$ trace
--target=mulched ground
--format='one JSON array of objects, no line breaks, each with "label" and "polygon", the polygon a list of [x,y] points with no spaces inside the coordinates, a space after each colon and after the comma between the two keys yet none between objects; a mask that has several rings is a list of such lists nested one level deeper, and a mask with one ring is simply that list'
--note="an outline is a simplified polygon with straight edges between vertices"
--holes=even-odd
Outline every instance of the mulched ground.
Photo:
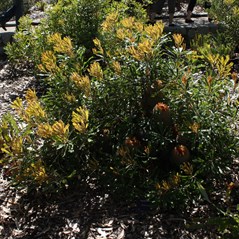
[{"label": "mulched ground", "polygon": [[[67,239],[71,238],[88,239],[124,239],[148,238],[161,239],[198,239],[204,238],[212,239],[221,238],[212,227],[201,227],[197,224],[208,219],[207,215],[210,211],[207,205],[201,205],[197,208],[188,208],[188,211],[180,213],[167,212],[163,212],[158,208],[152,208],[144,202],[127,203],[123,203],[112,198],[97,187],[89,188],[91,187],[77,187],[63,192],[56,196],[49,196],[39,193],[27,193],[23,191],[17,191],[9,186],[8,182],[2,179],[0,184],[4,185],[1,189],[0,205],[1,210],[0,223],[1,238],[6,239],[14,238],[29,239],[40,238],[44,239],[51,238]],[[190,224],[198,225],[189,229]],[[198,223],[193,222],[197,219]]]},{"label": "mulched ground", "polygon": [[[210,206],[205,200],[200,200],[190,205],[184,205],[184,210],[170,210],[166,211],[152,205],[148,202],[144,200],[124,201],[110,194],[110,189],[100,187],[94,179],[89,179],[85,182],[80,182],[71,188],[66,189],[54,195],[48,195],[40,192],[40,190],[32,192],[28,192],[11,187],[8,181],[2,174],[0,178],[0,238],[3,239],[53,239],[57,238],[62,239],[167,239],[209,239],[232,238],[227,235],[227,237],[220,235],[215,227],[206,222],[211,218],[217,218],[219,214],[212,205]],[[221,185],[215,184],[215,192],[209,196],[218,207],[223,207],[225,200],[225,192],[226,184],[231,181],[238,182],[238,178],[239,160],[235,160],[225,177],[225,181]]]}]

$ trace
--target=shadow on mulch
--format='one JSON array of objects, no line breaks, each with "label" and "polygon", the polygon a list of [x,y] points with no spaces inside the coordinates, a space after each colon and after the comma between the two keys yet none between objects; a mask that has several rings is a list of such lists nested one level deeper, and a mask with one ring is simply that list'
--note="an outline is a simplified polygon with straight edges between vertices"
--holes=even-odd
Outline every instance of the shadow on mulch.
[{"label": "shadow on mulch", "polygon": [[[112,199],[106,190],[89,186],[83,187],[79,187],[71,188],[57,195],[45,195],[39,192],[31,192],[20,197],[16,206],[11,209],[12,218],[8,222],[4,224],[5,229],[2,239],[16,238],[20,239],[54,239],[67,239],[71,238],[80,239],[91,239],[95,238],[100,239],[123,239],[166,238],[174,239],[205,238],[220,238],[215,236],[215,232],[198,229],[193,231],[186,230],[186,226],[188,219],[186,214],[182,215],[168,212],[160,213],[160,211],[148,203],[142,200],[137,202],[128,202],[121,199],[117,200],[117,198]],[[204,237],[206,233],[208,237]]]},{"label": "shadow on mulch", "polygon": [[[124,238],[144,238],[137,229],[136,224],[141,224],[141,220],[146,219],[146,215],[149,211],[149,208],[145,208],[146,212],[138,210],[145,210],[132,203],[130,206],[123,205],[121,202],[113,201],[109,198],[109,195],[98,189],[84,188],[84,190],[77,187],[61,193],[57,196],[49,196],[39,193],[33,193],[27,194],[20,199],[18,203],[19,207],[13,214],[15,219],[15,226],[17,229],[19,234],[15,238],[29,239],[38,238],[95,238],[96,235],[99,238],[106,238],[105,235],[112,235],[108,238],[118,238],[119,234],[124,231]],[[134,224],[134,228],[130,227],[130,223]],[[126,236],[130,230],[131,231],[130,236]]]}]

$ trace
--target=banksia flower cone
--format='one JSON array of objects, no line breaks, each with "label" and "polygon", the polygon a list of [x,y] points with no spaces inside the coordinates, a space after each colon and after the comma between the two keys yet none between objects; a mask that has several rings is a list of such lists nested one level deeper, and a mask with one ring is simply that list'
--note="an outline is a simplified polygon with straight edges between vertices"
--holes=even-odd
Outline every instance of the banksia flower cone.
[{"label": "banksia flower cone", "polygon": [[190,153],[187,147],[183,145],[178,145],[176,146],[175,146],[171,152],[170,159],[171,163],[174,165],[178,166],[185,162],[188,162],[190,158]]},{"label": "banksia flower cone", "polygon": [[161,121],[166,125],[171,125],[172,121],[171,115],[170,111],[169,106],[163,103],[158,103],[154,106],[153,110],[153,114],[155,119],[159,121]]}]

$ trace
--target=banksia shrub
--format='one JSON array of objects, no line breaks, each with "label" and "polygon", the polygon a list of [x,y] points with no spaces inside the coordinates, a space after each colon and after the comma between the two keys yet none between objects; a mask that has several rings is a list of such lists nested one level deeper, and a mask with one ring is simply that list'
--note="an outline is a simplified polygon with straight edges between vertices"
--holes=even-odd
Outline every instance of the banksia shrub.
[{"label": "banksia shrub", "polygon": [[[18,120],[13,121],[13,116],[3,120],[1,127],[1,157],[11,176],[19,183],[46,186],[55,185],[60,186],[69,184],[74,180],[78,182],[85,179],[90,175],[102,183],[112,186],[112,191],[128,189],[134,195],[145,197],[151,196],[155,199],[171,195],[174,201],[178,198],[186,200],[189,190],[197,191],[197,186],[208,174],[212,177],[220,173],[222,168],[230,163],[238,148],[238,135],[232,128],[238,117],[236,94],[238,88],[230,73],[231,65],[227,56],[223,57],[203,49],[198,52],[185,49],[184,40],[181,35],[170,36],[164,33],[164,23],[158,22],[154,25],[147,25],[141,20],[131,16],[123,19],[117,10],[107,14],[99,27],[99,35],[92,40],[92,57],[86,59],[85,48],[78,45],[77,41],[63,34],[54,32],[43,39],[47,47],[42,49],[37,66],[39,71],[45,76],[44,83],[46,87],[44,94],[39,99],[33,89],[28,91],[24,100],[18,99],[12,104],[18,115]],[[33,174],[39,168],[40,175]],[[13,156],[13,150],[20,153]],[[16,140],[19,136],[23,137],[20,141]],[[225,145],[229,140],[231,144]]]}]

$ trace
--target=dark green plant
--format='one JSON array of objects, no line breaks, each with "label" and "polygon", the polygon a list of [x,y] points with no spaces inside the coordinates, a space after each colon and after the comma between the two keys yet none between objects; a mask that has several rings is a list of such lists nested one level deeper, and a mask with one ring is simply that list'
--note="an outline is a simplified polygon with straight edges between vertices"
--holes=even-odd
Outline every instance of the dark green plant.
[{"label": "dark green plant", "polygon": [[53,2],[45,11],[46,17],[41,20],[41,24],[38,26],[32,26],[32,21],[26,14],[20,21],[19,29],[14,36],[15,41],[7,46],[5,50],[10,60],[15,63],[26,63],[33,62],[36,66],[40,61],[41,53],[49,48],[47,41],[47,36],[55,33],[59,33],[63,36],[67,36],[71,38],[74,44],[75,48],[85,47],[86,51],[85,52],[86,57],[92,56],[91,49],[93,46],[93,39],[98,36],[98,29],[105,17],[109,12],[120,12],[119,16],[122,18],[129,15],[134,15],[146,21],[146,14],[142,4],[140,4],[135,1],[118,2],[104,1],[83,0],[83,1],[76,0],[70,1],[66,0],[62,0],[55,3]]},{"label": "dark green plant", "polygon": [[81,1],[76,0],[72,1],[59,1],[46,11],[46,18],[44,18],[39,26],[32,26],[32,20],[27,16],[23,17],[20,22],[19,31],[14,35],[15,41],[6,47],[6,52],[9,58],[12,62],[23,63],[33,62],[36,66],[41,60],[41,54],[50,47],[47,43],[47,36],[55,33],[59,33],[63,36],[67,36],[71,38],[76,48],[77,47],[85,47],[88,55],[92,53],[89,52],[93,45],[92,41],[98,34],[98,28],[102,17],[101,12],[103,8],[101,1],[87,1],[85,0]]},{"label": "dark green plant", "polygon": [[225,44],[225,40],[224,35],[223,33],[217,32],[218,33],[203,35],[199,34],[192,40],[190,44],[190,48],[197,51],[205,51],[205,49],[206,47],[208,52],[209,51],[214,54],[218,54],[221,56],[229,55],[231,58],[233,55],[236,47],[230,44]]},{"label": "dark green plant", "polygon": [[238,4],[239,4],[238,0],[232,0],[234,1],[226,0],[217,0],[212,2],[212,6],[209,10],[209,13],[212,18],[219,24],[219,31],[223,40],[224,44],[230,46],[233,51],[238,46],[239,29],[236,27],[239,23],[239,13]]},{"label": "dark green plant", "polygon": [[5,11],[13,5],[13,1],[11,0],[6,0],[8,1],[3,1],[1,4],[0,8],[0,12],[4,12]]}]

